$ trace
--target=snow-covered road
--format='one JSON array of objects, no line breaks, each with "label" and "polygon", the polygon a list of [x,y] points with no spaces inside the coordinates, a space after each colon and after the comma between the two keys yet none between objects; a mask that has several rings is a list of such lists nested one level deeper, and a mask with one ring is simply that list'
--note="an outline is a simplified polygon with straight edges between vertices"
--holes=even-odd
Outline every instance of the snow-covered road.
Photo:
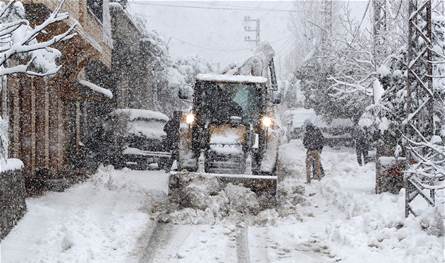
[{"label": "snow-covered road", "polygon": [[151,223],[149,213],[150,206],[157,200],[165,198],[167,191],[168,174],[158,171],[133,171],[126,169],[118,171],[108,167],[102,167],[91,179],[84,183],[75,186],[62,193],[48,193],[41,197],[27,199],[28,212],[13,230],[0,244],[0,263],[61,262],[77,262],[81,263],[90,262],[139,262],[138,246],[144,242],[139,241],[146,228],[150,227]]},{"label": "snow-covered road", "polygon": [[404,218],[403,207],[403,195],[374,194],[375,173],[374,162],[360,168],[356,163],[353,149],[325,149],[321,157],[327,176],[309,185],[304,184],[305,173],[304,164],[305,154],[299,141],[293,141],[280,148],[281,163],[286,175],[286,183],[290,186],[305,186],[304,201],[284,213],[278,209],[269,209],[254,217],[240,214],[211,224],[204,224],[205,220],[191,220],[201,224],[174,224],[156,223],[149,214],[152,204],[166,197],[167,175],[158,171],[132,171],[126,169],[119,171],[104,167],[88,182],[76,186],[63,193],[51,193],[27,201],[29,210],[26,216],[1,244],[1,263],[54,262],[149,262],[153,263],[184,262],[255,262],[262,263],[271,262],[288,263],[292,262],[321,263],[337,262],[364,263],[386,262],[391,263],[444,262],[444,239],[430,234],[430,229],[422,230],[420,218]]},{"label": "snow-covered road", "polygon": [[[323,164],[327,175],[321,182],[315,181],[310,185],[306,185],[306,203],[297,207],[292,215],[281,217],[271,211],[266,224],[246,224],[242,218],[237,222],[232,219],[219,222],[215,225],[180,225],[162,224],[163,231],[156,241],[154,246],[147,246],[145,257],[141,262],[285,262],[323,263],[334,262],[386,262],[390,263],[423,262],[443,262],[443,238],[432,235],[421,229],[420,219],[410,218],[404,219],[403,195],[382,194],[378,195],[374,194],[375,175],[375,163],[370,163],[362,167],[356,163],[354,149],[327,149],[323,152]],[[304,185],[305,175],[304,162],[305,154],[300,141],[294,141],[281,147],[281,159],[289,184]]]}]

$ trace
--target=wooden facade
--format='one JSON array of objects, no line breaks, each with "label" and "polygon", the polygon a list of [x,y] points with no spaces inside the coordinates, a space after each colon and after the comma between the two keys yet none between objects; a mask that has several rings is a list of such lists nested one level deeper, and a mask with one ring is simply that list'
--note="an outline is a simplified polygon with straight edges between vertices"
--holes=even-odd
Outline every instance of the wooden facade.
[{"label": "wooden facade", "polygon": [[[92,139],[87,136],[94,136],[90,131],[101,122],[97,120],[111,110],[112,100],[99,93],[95,93],[87,88],[80,85],[78,79],[85,79],[107,89],[112,86],[107,76],[111,74],[111,35],[104,32],[103,25],[88,7],[86,0],[73,1],[69,0],[62,9],[70,13],[70,21],[53,25],[48,30],[49,36],[59,34],[66,30],[75,19],[80,23],[75,37],[66,42],[61,42],[55,46],[62,54],[59,64],[63,66],[56,75],[48,78],[32,77],[19,74],[7,77],[7,89],[2,89],[2,98],[0,108],[9,120],[10,141],[9,148],[9,157],[21,159],[25,165],[24,171],[26,178],[61,178],[69,176],[84,175],[89,168],[85,163],[87,152],[85,148],[85,142]],[[53,0],[25,1],[24,4],[31,23],[35,25],[41,23],[50,13],[59,1]],[[108,5],[108,0],[103,2]],[[104,7],[104,11],[109,10]]]}]

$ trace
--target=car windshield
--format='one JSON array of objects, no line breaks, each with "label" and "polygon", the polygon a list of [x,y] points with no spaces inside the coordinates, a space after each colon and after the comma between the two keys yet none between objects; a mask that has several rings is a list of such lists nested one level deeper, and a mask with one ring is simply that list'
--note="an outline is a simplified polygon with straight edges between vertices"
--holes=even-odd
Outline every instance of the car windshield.
[{"label": "car windshield", "polygon": [[244,122],[250,122],[258,118],[259,110],[259,101],[260,97],[256,84],[232,83],[205,83],[202,104],[204,111],[204,117],[211,122],[226,122],[233,116],[241,117]]}]

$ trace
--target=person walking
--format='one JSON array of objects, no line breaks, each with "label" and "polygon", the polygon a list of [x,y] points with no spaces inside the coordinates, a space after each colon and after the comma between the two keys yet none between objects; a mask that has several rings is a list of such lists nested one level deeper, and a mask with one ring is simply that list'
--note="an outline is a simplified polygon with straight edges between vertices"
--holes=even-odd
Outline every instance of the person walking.
[{"label": "person walking", "polygon": [[320,129],[315,126],[311,121],[307,120],[305,123],[305,131],[303,141],[303,146],[307,149],[306,160],[306,165],[307,183],[311,183],[312,173],[311,169],[315,169],[315,177],[321,180],[321,163],[320,154],[322,149],[324,145],[324,137]]},{"label": "person walking", "polygon": [[164,150],[171,153],[171,155],[167,162],[164,165],[166,172],[170,172],[170,171],[175,160],[177,160],[178,156],[179,134],[179,128],[180,124],[181,112],[176,110],[173,114],[172,118],[166,123],[163,129],[166,134],[166,138],[164,142]]},{"label": "person walking", "polygon": [[368,160],[369,142],[368,136],[366,128],[362,128],[358,124],[354,130],[353,137],[355,145],[357,158],[357,161],[360,166],[367,163]]}]

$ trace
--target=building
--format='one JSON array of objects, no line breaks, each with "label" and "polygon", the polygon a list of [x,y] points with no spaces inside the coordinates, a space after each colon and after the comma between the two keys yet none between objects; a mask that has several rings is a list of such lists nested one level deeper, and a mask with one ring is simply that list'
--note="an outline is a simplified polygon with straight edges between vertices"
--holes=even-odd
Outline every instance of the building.
[{"label": "building", "polygon": [[[10,76],[5,84],[9,87],[3,90],[1,107],[3,116],[9,118],[9,157],[21,159],[24,164],[24,173],[27,183],[38,181],[43,178],[51,180],[70,178],[85,174],[91,166],[88,162],[88,157],[90,152],[89,145],[102,118],[113,108],[111,80],[111,56],[112,50],[111,21],[109,9],[109,0],[67,0],[61,10],[70,13],[69,20],[49,26],[47,32],[48,37],[61,33],[68,29],[70,25],[77,22],[76,36],[68,41],[59,43],[54,47],[61,51],[62,56],[59,62],[62,67],[55,76],[48,78],[31,77],[22,75]],[[21,0],[25,7],[28,19],[32,25],[40,24],[58,4],[59,0]]]},{"label": "building", "polygon": [[135,19],[129,14],[125,8],[125,1],[116,1],[111,4],[110,10],[112,25],[113,51],[112,56],[113,82],[115,85],[116,95],[116,104],[117,108],[127,108],[146,109],[157,110],[157,88],[156,84],[157,78],[153,76],[154,58],[157,54],[153,54],[150,39],[145,36],[145,30],[141,24],[135,21]]}]

